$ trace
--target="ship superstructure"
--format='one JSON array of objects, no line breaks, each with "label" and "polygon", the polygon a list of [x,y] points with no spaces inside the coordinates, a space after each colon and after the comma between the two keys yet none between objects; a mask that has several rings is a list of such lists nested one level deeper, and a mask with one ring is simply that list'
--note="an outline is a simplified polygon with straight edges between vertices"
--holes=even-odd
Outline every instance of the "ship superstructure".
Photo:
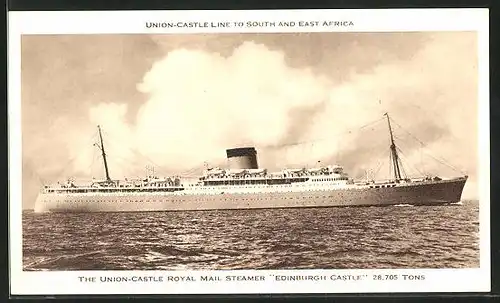
[{"label": "ship superstructure", "polygon": [[98,127],[100,143],[95,145],[101,150],[106,179],[80,184],[70,180],[61,184],[44,186],[37,199],[35,207],[35,212],[78,212],[167,211],[233,209],[318,207],[353,206],[379,206],[403,204],[422,205],[448,204],[460,201],[463,188],[468,178],[466,175],[448,179],[433,177],[408,178],[403,176],[401,169],[402,164],[395,144],[389,115],[386,115],[390,138],[391,163],[394,177],[388,180],[353,180],[340,165],[330,165],[313,168],[284,169],[279,171],[270,171],[258,167],[257,150],[253,147],[234,148],[226,150],[227,168],[214,167],[206,169],[201,176],[194,180],[184,180],[179,177],[160,177],[153,175],[135,179],[113,180],[110,176],[101,129]]}]

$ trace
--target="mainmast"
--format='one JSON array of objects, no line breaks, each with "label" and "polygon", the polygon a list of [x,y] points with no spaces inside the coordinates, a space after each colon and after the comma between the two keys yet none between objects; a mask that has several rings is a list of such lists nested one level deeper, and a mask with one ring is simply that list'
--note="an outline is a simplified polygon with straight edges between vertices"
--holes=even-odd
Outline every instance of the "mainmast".
[{"label": "mainmast", "polygon": [[100,140],[100,147],[102,154],[104,163],[106,178],[107,181],[111,181],[111,179],[109,175],[109,172],[107,162],[106,155],[104,147],[102,135],[100,126],[98,125],[99,134]]},{"label": "mainmast", "polygon": [[389,130],[391,143],[390,147],[392,156],[391,158],[392,158],[394,173],[396,181],[402,180],[401,179],[401,175],[399,163],[399,158],[395,144],[392,130],[390,120],[388,113],[383,114],[387,117],[387,121]]}]

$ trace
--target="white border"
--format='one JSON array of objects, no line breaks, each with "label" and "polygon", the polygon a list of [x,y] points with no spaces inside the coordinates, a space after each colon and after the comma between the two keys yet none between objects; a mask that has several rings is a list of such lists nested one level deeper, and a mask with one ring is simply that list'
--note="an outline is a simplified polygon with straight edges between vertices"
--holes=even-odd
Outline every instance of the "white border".
[{"label": "white border", "polygon": [[[383,10],[312,10],[262,11],[158,11],[62,12],[8,12],[8,85],[9,163],[10,259],[11,295],[73,294],[148,294],[241,293],[315,293],[404,292],[481,292],[490,291],[490,262],[489,129],[489,110],[488,9],[387,9]],[[339,270],[250,271],[225,271],[203,272],[192,271],[158,272],[125,271],[57,272],[22,272],[22,175],[21,145],[20,46],[22,34],[162,33],[239,32],[300,32],[320,31],[369,32],[404,31],[477,31],[479,52],[479,150],[483,152],[479,157],[480,211],[480,269],[475,269]],[[354,25],[343,27],[291,27],[283,28],[275,27],[232,28],[146,29],[145,21],[230,21],[285,21],[312,20],[352,21]],[[79,276],[162,276],[165,280],[168,275],[190,276],[198,280],[202,274],[224,277],[228,275],[266,275],[266,282],[175,282],[83,283],[78,281]],[[328,280],[313,282],[275,282],[272,275],[300,275],[324,275]],[[331,275],[341,275],[362,276],[358,281],[330,280]],[[398,275],[398,280],[373,281],[373,275]],[[402,280],[403,274],[424,275],[426,280],[410,281]]]}]

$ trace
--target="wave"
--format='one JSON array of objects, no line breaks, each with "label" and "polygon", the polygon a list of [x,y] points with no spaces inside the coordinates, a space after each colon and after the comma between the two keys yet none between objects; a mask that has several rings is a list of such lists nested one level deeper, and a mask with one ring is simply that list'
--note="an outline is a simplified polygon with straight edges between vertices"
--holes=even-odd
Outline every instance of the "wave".
[{"label": "wave", "polygon": [[478,213],[480,207],[441,207],[426,211],[405,203],[393,206],[409,208],[389,210],[390,215],[381,215],[381,207],[365,208],[330,208],[310,210],[278,210],[243,213],[236,211],[229,211],[214,213],[172,213],[167,216],[163,213],[149,213],[145,216],[134,213],[125,213],[115,220],[99,214],[90,214],[83,216],[71,216],[71,225],[60,222],[68,215],[48,214],[39,217],[33,213],[23,214],[23,263],[25,271],[84,270],[184,270],[319,268],[325,269],[336,268],[455,268],[479,266],[478,228],[479,220]]}]

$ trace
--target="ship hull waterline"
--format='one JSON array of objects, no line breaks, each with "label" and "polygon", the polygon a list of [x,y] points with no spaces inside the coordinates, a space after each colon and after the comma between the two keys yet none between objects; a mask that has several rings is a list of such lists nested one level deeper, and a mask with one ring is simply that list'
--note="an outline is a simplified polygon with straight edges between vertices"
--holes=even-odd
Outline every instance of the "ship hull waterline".
[{"label": "ship hull waterline", "polygon": [[436,205],[456,203],[460,201],[463,189],[467,178],[457,178],[457,179],[400,185],[392,187],[368,188],[364,187],[344,189],[312,189],[304,191],[289,189],[288,191],[248,192],[235,193],[220,191],[212,191],[208,193],[189,193],[185,192],[167,193],[102,193],[56,194],[42,193],[37,197],[34,212],[130,212],[165,211],[218,210],[241,209],[298,208],[333,207],[364,206],[415,205]]}]

